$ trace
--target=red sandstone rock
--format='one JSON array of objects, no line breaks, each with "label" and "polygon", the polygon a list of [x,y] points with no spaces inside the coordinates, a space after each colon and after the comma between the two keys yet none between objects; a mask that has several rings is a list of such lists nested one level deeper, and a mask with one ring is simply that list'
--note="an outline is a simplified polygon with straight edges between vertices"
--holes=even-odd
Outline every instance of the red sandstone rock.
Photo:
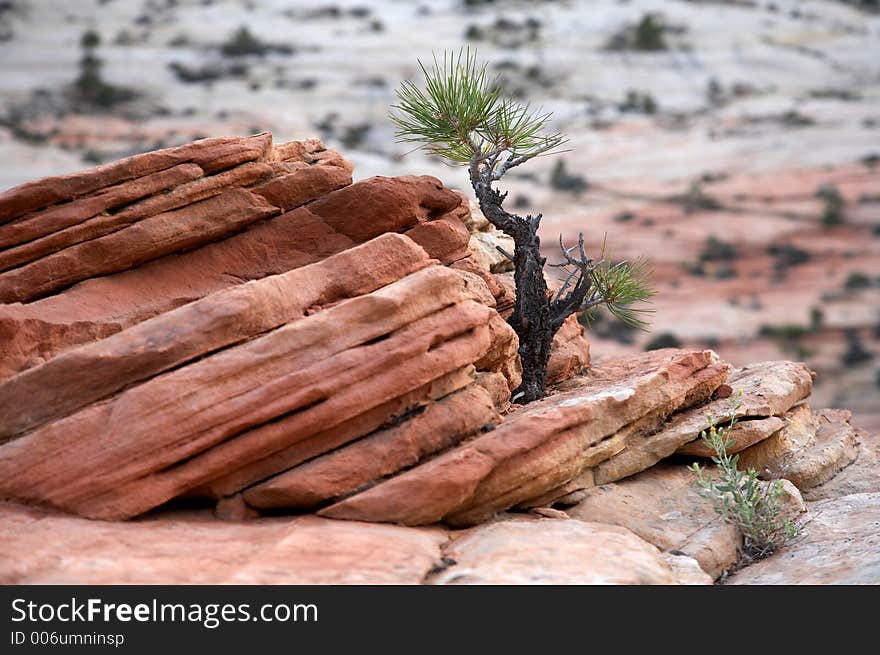
[{"label": "red sandstone rock", "polygon": [[230,189],[221,194],[187,207],[147,218],[112,234],[76,245],[16,269],[0,274],[0,301],[9,303],[35,299],[88,278],[124,270],[177,251],[191,249],[206,242],[223,238],[257,221],[278,213],[278,209],[259,196],[243,189]]},{"label": "red sandstone rock", "polygon": [[228,137],[205,139],[181,146],[137,155],[88,170],[67,175],[47,178],[26,183],[0,194],[0,223],[4,223],[30,212],[55,204],[70,201],[109,186],[155,173],[183,163],[192,162],[198,165],[208,174],[249,161],[264,160],[269,156],[272,139],[268,132],[250,137]]},{"label": "red sandstone rock", "polygon": [[463,223],[456,217],[442,218],[421,223],[406,231],[407,235],[445,265],[467,256],[468,233]]},{"label": "red sandstone rock", "polygon": [[430,261],[421,249],[402,235],[388,234],[314,264],[221,291],[136,325],[118,334],[64,353],[0,384],[0,441],[50,420],[57,419],[133,384],[191,360],[305,316],[319,307],[374,291],[428,265]]},{"label": "red sandstone rock", "polygon": [[244,521],[259,518],[259,513],[255,510],[246,504],[241,494],[239,493],[232,496],[228,496],[219,500],[214,510],[214,514],[216,518],[226,521]]},{"label": "red sandstone rock", "polygon": [[[16,221],[0,226],[0,248],[6,248],[38,239],[50,234],[60,232],[66,228],[113,209],[178,186],[202,177],[204,171],[195,164],[189,163],[180,165],[104,189],[97,194],[45,209],[34,214],[27,215]],[[5,269],[17,263],[7,256],[9,251],[3,251],[0,260],[0,268]]]},{"label": "red sandstone rock", "polygon": [[403,231],[423,222],[440,218],[458,208],[461,203],[461,196],[445,188],[438,179],[428,176],[406,176],[396,178],[374,177],[342,189],[320,199],[309,206],[310,210],[334,229],[360,243],[382,233],[392,231]]},{"label": "red sandstone rock", "polygon": [[[168,192],[150,196],[112,213],[91,217],[88,213],[81,215],[74,225],[66,229],[56,229],[52,233],[20,246],[0,253],[0,270],[35,260],[40,257],[73,245],[109,234],[145,218],[190,205],[233,188],[251,185],[273,174],[273,167],[267,163],[250,162],[192,182],[180,184]],[[275,206],[290,209],[351,183],[350,173],[339,167],[314,167],[300,170],[259,186],[255,190]],[[58,207],[63,209],[81,202],[92,201],[91,197]],[[122,187],[141,184],[141,179],[126,183]],[[10,228],[18,226],[16,221]]]},{"label": "red sandstone rock", "polygon": [[452,268],[477,275],[483,279],[492,296],[497,300],[505,296],[505,289],[499,282],[496,276],[492,274],[482,267],[471,257],[466,257],[449,264]]},{"label": "red sandstone rock", "polygon": [[[313,263],[356,244],[356,239],[336,230],[308,206],[260,222],[245,231],[208,243],[188,229],[186,239],[199,240],[189,252],[169,254],[131,269],[87,279],[60,293],[23,305],[0,306],[0,334],[9,334],[9,347],[0,354],[0,377],[5,377],[51,359],[59,351],[106,336],[145,319],[227,287]],[[154,221],[157,212],[172,211],[185,218],[205,202],[217,202],[217,194],[254,181],[266,173],[267,166],[295,171],[270,192],[266,186],[255,189],[286,207],[320,191],[324,215],[337,205],[342,212],[363,205],[379,211],[382,202],[394,207],[393,218],[399,231],[426,218],[438,217],[444,228],[431,232],[424,244],[432,257],[447,258],[461,246],[461,237],[454,223],[460,196],[439,186],[434,178],[377,178],[356,184],[343,202],[333,200],[335,188],[350,181],[348,163],[328,151],[310,153],[321,144],[316,141],[285,148],[291,151],[292,160],[245,164],[180,186],[165,194],[149,197],[109,216],[101,216],[24,245],[25,252],[6,251],[17,257],[50,251],[54,253],[0,276],[0,294],[6,284],[15,297],[32,296],[34,285],[52,288],[107,269],[115,256],[104,258],[104,238],[117,245],[124,241],[127,259],[148,247],[139,239],[135,246],[128,243],[138,232],[140,223]],[[369,225],[369,213],[330,219],[343,227],[354,225],[356,235],[380,235],[383,228]],[[310,175],[302,191],[292,182],[302,175]],[[219,228],[228,223],[224,215],[212,226]],[[111,268],[125,265],[117,259]],[[309,186],[320,181],[322,188]],[[77,243],[82,237],[93,240]],[[311,174],[321,170],[323,177]]]},{"label": "red sandstone rock", "polygon": [[521,382],[522,368],[518,353],[519,342],[515,332],[511,326],[498,315],[494,314],[490,319],[489,326],[492,337],[492,346],[475,364],[479,370],[491,370],[500,372],[506,378],[508,388],[510,392],[517,388]]},{"label": "red sandstone rock", "polygon": [[490,395],[480,386],[472,386],[429,405],[420,413],[395,426],[378,431],[347,446],[307,462],[245,491],[244,498],[249,505],[260,508],[287,508],[312,509],[328,501],[351,494],[418,463],[428,456],[448,448],[477,432],[484,426],[498,420]]},{"label": "red sandstone rock", "polygon": [[[560,385],[560,394],[510,413],[496,429],[474,436],[506,408],[521,375],[514,331],[492,308],[509,311],[514,292],[507,275],[492,276],[468,255],[468,203],[431,177],[372,178],[349,186],[351,164],[316,140],[272,146],[267,134],[262,140],[223,143],[208,159],[195,147],[72,176],[21,187],[5,199],[26,207],[62,188],[67,195],[53,207],[33,206],[0,226],[0,236],[19,245],[0,254],[0,298],[29,300],[26,305],[0,305],[0,333],[10,344],[0,359],[0,375],[24,371],[0,384],[0,441],[0,494],[102,518],[132,517],[179,495],[205,495],[220,499],[217,512],[231,519],[246,517],[245,499],[258,507],[300,509],[332,502],[324,514],[417,524],[439,520],[469,526],[513,505],[532,506],[650,465],[679,445],[663,424],[670,414],[707,400],[726,378],[727,368],[710,353],[657,352],[615,363]],[[565,380],[589,365],[589,346],[573,316],[554,339],[550,380]],[[785,411],[804,389],[798,373],[795,382],[766,381],[751,391],[751,411]]]},{"label": "red sandstone rock", "polygon": [[705,399],[724,379],[726,368],[715,361],[711,352],[677,353],[660,351],[641,358],[638,363],[612,367],[586,380],[580,389],[559,394],[531,404],[508,417],[499,427],[412,469],[320,511],[322,515],[337,518],[389,521],[407,524],[424,524],[442,520],[456,524],[474,524],[501,510],[560,485],[586,468],[594,466],[610,455],[602,441],[647,414],[670,414],[687,400],[692,401],[695,388]]},{"label": "red sandstone rock", "polygon": [[52,505],[101,518],[133,516],[239,467],[320,432],[475,361],[489,348],[489,309],[467,298],[460,276],[438,266],[417,272],[374,293],[354,298],[245,343],[153,379],[0,446],[0,494]]},{"label": "red sandstone rock", "polygon": [[351,183],[351,172],[345,169],[335,166],[318,166],[296,170],[297,171],[279,176],[254,188],[254,192],[259,194],[266,198],[269,202],[285,211],[292,209],[324,195],[336,189],[343,188]]},{"label": "red sandstone rock", "polygon": [[350,239],[319,224],[316,231],[294,218],[292,212],[245,231],[186,253],[168,255],[130,270],[84,281],[65,291],[24,305],[0,305],[0,334],[10,334],[9,348],[0,352],[0,376],[4,377],[49,359],[60,351],[108,335],[213,292],[251,280],[281,273],[316,261],[355,245]]},{"label": "red sandstone rock", "polygon": [[572,314],[565,321],[554,337],[552,348],[547,370],[548,382],[554,384],[570,378],[590,367],[590,347],[589,342],[585,336],[583,326],[579,323],[577,314]]},{"label": "red sandstone rock", "polygon": [[[229,472],[196,488],[192,493],[214,497],[222,496],[238,491],[342,446],[364,435],[370,434],[381,428],[425,407],[433,401],[470,386],[474,381],[473,367],[462,367],[378,405],[350,419],[346,420],[281,449],[240,465],[233,466]],[[273,438],[289,429],[285,420],[261,428],[261,438]]]}]

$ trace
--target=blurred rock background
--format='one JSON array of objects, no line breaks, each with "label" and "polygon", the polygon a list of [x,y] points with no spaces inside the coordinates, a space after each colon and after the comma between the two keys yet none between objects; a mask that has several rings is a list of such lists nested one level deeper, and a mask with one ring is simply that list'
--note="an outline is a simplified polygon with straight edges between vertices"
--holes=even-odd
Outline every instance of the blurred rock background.
[{"label": "blurred rock background", "polygon": [[396,143],[387,114],[400,80],[419,77],[417,59],[464,46],[475,47],[509,92],[553,112],[555,126],[570,135],[570,152],[539,160],[506,179],[511,207],[545,214],[542,232],[551,262],[559,232],[572,239],[581,229],[596,250],[608,233],[609,251],[618,259],[645,253],[653,262],[658,293],[652,333],[632,332],[606,316],[593,319],[590,335],[595,359],[669,345],[712,347],[735,365],[775,358],[803,360],[819,373],[811,404],[851,408],[856,426],[880,430],[880,12],[877,0],[531,0],[357,1],[301,0],[0,0],[0,188],[207,136],[273,131],[276,141],[317,136],[355,162],[355,180],[375,175],[434,174],[448,185],[467,191],[466,174]]}]

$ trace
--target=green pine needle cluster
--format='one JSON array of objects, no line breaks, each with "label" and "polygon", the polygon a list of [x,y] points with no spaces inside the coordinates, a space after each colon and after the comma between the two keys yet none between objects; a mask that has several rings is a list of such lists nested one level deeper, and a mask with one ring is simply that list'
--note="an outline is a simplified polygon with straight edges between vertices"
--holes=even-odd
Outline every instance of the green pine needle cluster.
[{"label": "green pine needle cluster", "polygon": [[742,390],[734,398],[730,410],[731,421],[727,427],[718,427],[715,417],[707,415],[708,430],[701,431],[701,440],[716,453],[712,460],[718,467],[718,477],[707,476],[698,462],[689,467],[696,475],[696,482],[700,495],[712,501],[715,512],[726,521],[737,526],[744,537],[743,555],[746,560],[760,559],[769,555],[797,535],[797,528],[792,522],[781,518],[782,510],[780,499],[783,494],[782,482],[778,480],[768,483],[760,481],[754,468],[743,471],[737,470],[739,455],[729,455],[728,450],[736,442],[729,436],[737,421],[736,415],[742,403]]},{"label": "green pine needle cluster", "polygon": [[630,327],[647,330],[650,324],[642,317],[653,312],[652,308],[632,306],[641,303],[648,302],[656,293],[650,285],[651,269],[647,260],[639,258],[631,262],[624,261],[613,264],[603,262],[592,271],[591,275],[593,284],[594,294],[614,317]]},{"label": "green pine needle cluster", "polygon": [[478,64],[476,54],[467,49],[460,51],[455,55],[444,53],[440,61],[435,55],[431,68],[418,61],[426,81],[424,90],[410,81],[405,81],[397,92],[398,104],[392,106],[391,120],[396,125],[398,141],[417,143],[421,147],[454,163],[467,164],[477,158],[482,160],[505,153],[516,159],[529,159],[555,150],[566,141],[563,134],[546,132],[550,116],[502,95],[497,78],[489,78],[485,64]]}]

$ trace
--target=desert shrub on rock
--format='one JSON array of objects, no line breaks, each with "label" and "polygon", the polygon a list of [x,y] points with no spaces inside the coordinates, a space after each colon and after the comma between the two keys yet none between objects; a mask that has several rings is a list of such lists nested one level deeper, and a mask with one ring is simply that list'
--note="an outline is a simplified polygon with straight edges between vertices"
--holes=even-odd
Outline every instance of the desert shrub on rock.
[{"label": "desert shrub on rock", "polygon": [[86,31],[81,38],[81,46],[83,53],[80,63],[80,68],[78,76],[70,90],[74,99],[92,108],[105,110],[133,99],[138,96],[132,89],[111,84],[104,80],[102,70],[104,63],[102,59],[98,57],[96,51],[101,42],[100,36],[95,31]]},{"label": "desert shrub on rock", "polygon": [[699,463],[694,463],[691,468],[695,475],[699,493],[712,502],[715,512],[726,521],[737,526],[744,538],[742,557],[745,562],[766,557],[797,535],[797,529],[793,522],[783,518],[783,508],[780,500],[784,493],[783,481],[779,480],[769,482],[759,481],[757,472],[751,468],[745,471],[738,470],[739,455],[730,455],[727,451],[736,443],[729,436],[737,421],[736,415],[742,401],[742,389],[734,398],[730,408],[730,420],[727,426],[720,426],[716,417],[707,414],[708,429],[701,432],[700,438],[715,454],[712,458],[718,469],[717,476],[709,475]]}]

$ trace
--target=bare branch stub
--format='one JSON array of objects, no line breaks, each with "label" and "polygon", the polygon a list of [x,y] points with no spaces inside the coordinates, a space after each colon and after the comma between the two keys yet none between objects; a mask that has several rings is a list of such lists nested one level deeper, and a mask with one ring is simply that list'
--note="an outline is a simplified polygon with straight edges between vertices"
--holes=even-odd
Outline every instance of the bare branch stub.
[{"label": "bare branch stub", "polygon": [[[556,332],[569,315],[585,309],[593,304],[597,304],[600,300],[593,288],[592,274],[597,266],[586,253],[583,234],[578,235],[578,243],[566,249],[561,234],[559,242],[561,251],[565,261],[563,265],[572,267],[568,276],[550,304],[551,325]],[[577,248],[578,256],[574,257],[571,253]]]},{"label": "bare branch stub", "polygon": [[505,257],[512,262],[514,262],[515,261],[514,256],[501,247],[496,245],[496,249]]}]

